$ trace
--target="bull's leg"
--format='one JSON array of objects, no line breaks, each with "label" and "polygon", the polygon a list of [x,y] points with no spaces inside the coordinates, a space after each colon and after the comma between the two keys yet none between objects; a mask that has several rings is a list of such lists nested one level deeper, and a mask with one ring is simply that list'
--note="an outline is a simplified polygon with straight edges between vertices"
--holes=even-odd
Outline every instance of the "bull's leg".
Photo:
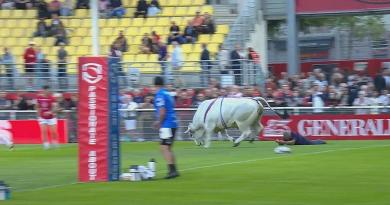
[{"label": "bull's leg", "polygon": [[232,146],[237,147],[240,143],[240,142],[249,136],[250,136],[251,132],[250,126],[245,124],[245,122],[243,123],[237,123],[237,125],[242,134],[241,135],[241,136],[234,141],[234,145]]},{"label": "bull's leg", "polygon": [[262,123],[261,125],[258,121],[252,125],[251,130],[254,132],[251,135],[250,141],[248,142],[253,143],[254,139],[255,141],[256,139],[259,135],[263,128],[263,127]]},{"label": "bull's leg", "polygon": [[225,128],[224,132],[230,142],[234,142],[234,138],[229,135],[226,129]]},{"label": "bull's leg", "polygon": [[206,130],[205,135],[204,142],[204,146],[205,148],[209,148],[210,146],[212,137],[214,133],[212,130]]}]

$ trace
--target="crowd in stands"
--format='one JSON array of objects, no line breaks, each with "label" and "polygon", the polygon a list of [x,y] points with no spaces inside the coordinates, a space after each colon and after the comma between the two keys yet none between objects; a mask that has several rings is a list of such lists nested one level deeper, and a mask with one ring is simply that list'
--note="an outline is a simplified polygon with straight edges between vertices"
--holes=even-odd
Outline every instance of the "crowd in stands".
[{"label": "crowd in stands", "polygon": [[[203,89],[187,88],[176,88],[171,84],[167,84],[167,89],[175,99],[177,108],[196,108],[202,101],[223,96],[226,97],[252,97],[261,96],[266,98],[270,102],[272,106],[283,107],[313,107],[313,112],[319,113],[324,111],[322,108],[326,106],[367,106],[371,105],[386,106],[390,106],[390,69],[385,69],[373,78],[365,74],[356,72],[349,72],[336,68],[330,73],[326,73],[319,69],[315,69],[311,72],[299,75],[289,76],[284,71],[279,78],[272,76],[266,79],[265,90],[262,94],[258,86],[239,86],[235,85],[222,87],[218,80],[211,78],[208,87]],[[34,109],[36,93],[31,92],[19,94],[0,92],[0,109],[9,109],[30,110]],[[152,108],[153,99],[156,92],[155,87],[144,87],[130,90],[121,90],[121,99],[125,98],[138,104],[138,108]],[[71,109],[76,107],[77,101],[77,94],[63,93],[56,93],[55,96],[65,109]],[[388,112],[388,109],[357,109],[355,114],[364,114],[384,112]]]}]

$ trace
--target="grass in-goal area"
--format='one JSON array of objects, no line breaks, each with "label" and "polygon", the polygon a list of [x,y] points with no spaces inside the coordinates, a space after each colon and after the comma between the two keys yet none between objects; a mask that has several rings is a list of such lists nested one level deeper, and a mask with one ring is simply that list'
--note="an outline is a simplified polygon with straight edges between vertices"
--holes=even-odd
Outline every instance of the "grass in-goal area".
[{"label": "grass in-goal area", "polygon": [[[4,146],[0,147],[0,180],[4,180],[13,186],[12,199],[9,201],[0,201],[1,205],[104,205],[204,205],[250,204],[285,205],[388,205],[390,201],[390,141],[331,141],[328,145],[293,147],[293,154],[279,155],[273,153],[274,143],[268,142],[242,143],[240,147],[234,149],[229,142],[213,142],[212,148],[206,150],[195,146],[190,142],[178,142],[175,148],[182,176],[173,180],[158,180],[146,182],[125,182],[76,184],[77,168],[77,144],[67,145],[55,150],[42,150],[41,146],[17,146],[15,151],[8,151]],[[165,164],[159,154],[157,143],[129,143],[122,146],[122,155],[123,169],[132,164],[145,164],[152,156],[158,160],[158,177],[163,177],[166,171]]]}]

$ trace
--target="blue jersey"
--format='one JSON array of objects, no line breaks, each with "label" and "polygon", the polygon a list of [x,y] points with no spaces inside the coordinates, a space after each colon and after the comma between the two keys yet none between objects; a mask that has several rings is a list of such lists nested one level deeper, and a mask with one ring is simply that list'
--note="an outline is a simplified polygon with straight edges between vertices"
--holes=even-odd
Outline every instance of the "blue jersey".
[{"label": "blue jersey", "polygon": [[291,132],[291,136],[295,141],[295,145],[310,145],[312,144],[311,140],[306,139],[306,138],[299,134],[295,132]]},{"label": "blue jersey", "polygon": [[161,88],[156,94],[154,101],[154,106],[156,110],[156,115],[157,119],[159,119],[160,108],[165,108],[166,112],[165,118],[161,126],[163,128],[176,128],[177,126],[176,116],[174,108],[175,104],[174,100],[167,90]]}]

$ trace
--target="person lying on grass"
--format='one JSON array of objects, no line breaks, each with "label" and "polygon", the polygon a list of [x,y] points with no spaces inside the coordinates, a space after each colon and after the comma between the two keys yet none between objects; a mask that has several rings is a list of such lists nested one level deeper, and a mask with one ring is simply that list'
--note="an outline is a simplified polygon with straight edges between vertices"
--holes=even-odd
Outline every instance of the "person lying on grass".
[{"label": "person lying on grass", "polygon": [[283,134],[283,139],[280,140],[280,139],[275,140],[276,143],[280,145],[315,145],[326,144],[326,142],[322,140],[310,140],[296,132],[290,131],[285,131]]}]

